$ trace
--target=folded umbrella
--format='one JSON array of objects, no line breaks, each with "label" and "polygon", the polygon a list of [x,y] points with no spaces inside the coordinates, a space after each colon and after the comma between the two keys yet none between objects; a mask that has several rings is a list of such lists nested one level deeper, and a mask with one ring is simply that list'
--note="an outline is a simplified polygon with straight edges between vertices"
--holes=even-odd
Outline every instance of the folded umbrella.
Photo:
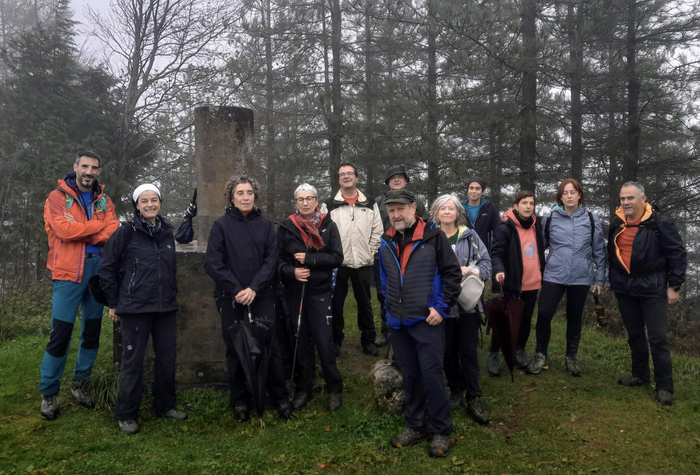
[{"label": "folded umbrella", "polygon": [[249,387],[255,408],[261,420],[265,407],[267,375],[271,350],[272,341],[274,334],[274,329],[264,322],[257,320],[250,322],[243,320],[235,321],[229,330]]},{"label": "folded umbrella", "polygon": [[524,301],[518,298],[505,297],[503,291],[503,283],[499,281],[500,285],[500,296],[492,299],[486,302],[484,308],[486,314],[489,320],[489,324],[493,330],[499,343],[507,366],[511,374],[511,380],[514,380],[513,374],[515,366],[515,356],[519,331],[524,308]]}]

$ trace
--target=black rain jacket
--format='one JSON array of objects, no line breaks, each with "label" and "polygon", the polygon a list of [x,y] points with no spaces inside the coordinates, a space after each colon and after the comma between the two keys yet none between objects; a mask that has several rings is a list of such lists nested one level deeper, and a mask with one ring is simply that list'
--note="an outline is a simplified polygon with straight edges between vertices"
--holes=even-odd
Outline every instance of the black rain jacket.
[{"label": "black rain jacket", "polygon": [[687,254],[681,237],[671,219],[652,209],[648,204],[634,238],[629,272],[620,259],[616,239],[626,228],[626,220],[622,211],[618,209],[609,229],[608,251],[610,284],[612,292],[646,298],[667,298],[667,287],[679,286],[684,282],[687,263]]},{"label": "black rain jacket", "polygon": [[234,298],[236,294],[247,288],[251,288],[259,296],[273,296],[272,283],[275,276],[278,257],[277,239],[272,222],[262,216],[259,209],[253,209],[245,217],[237,207],[232,207],[212,225],[206,253],[205,268],[207,273],[215,282],[214,298]]},{"label": "black rain jacket", "polygon": [[164,313],[177,310],[176,258],[173,226],[160,216],[161,229],[152,235],[148,227],[135,216],[117,229],[103,248],[99,269],[100,285],[106,297],[109,308],[116,308],[116,314]]}]

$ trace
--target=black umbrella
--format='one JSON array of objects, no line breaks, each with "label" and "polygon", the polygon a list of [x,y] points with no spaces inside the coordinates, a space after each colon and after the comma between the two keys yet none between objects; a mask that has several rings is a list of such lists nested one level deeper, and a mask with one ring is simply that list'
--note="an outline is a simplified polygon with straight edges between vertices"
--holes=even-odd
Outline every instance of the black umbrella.
[{"label": "black umbrella", "polygon": [[489,320],[489,324],[492,328],[499,343],[507,366],[511,374],[511,380],[513,380],[513,374],[515,366],[515,356],[520,325],[524,308],[524,301],[520,299],[516,298],[505,297],[503,291],[503,283],[499,281],[500,285],[500,296],[492,299],[486,302],[484,309]]},{"label": "black umbrella", "polygon": [[267,373],[271,351],[271,347],[274,331],[265,323],[259,320],[249,322],[244,320],[237,321],[229,328],[235,348],[248,383],[255,407],[262,421],[265,404]]}]

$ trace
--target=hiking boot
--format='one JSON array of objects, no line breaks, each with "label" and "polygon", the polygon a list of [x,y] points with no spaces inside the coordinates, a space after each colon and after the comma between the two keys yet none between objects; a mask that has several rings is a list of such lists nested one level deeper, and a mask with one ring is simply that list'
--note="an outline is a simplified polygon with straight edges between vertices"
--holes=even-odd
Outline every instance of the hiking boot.
[{"label": "hiking boot", "polygon": [[375,346],[379,348],[379,347],[383,347],[388,345],[389,343],[389,338],[384,335],[380,335],[382,336],[377,336],[375,339]]},{"label": "hiking boot", "polygon": [[567,372],[572,376],[576,377],[580,377],[582,373],[580,368],[578,362],[577,356],[566,356],[564,365]]},{"label": "hiking boot", "polygon": [[444,457],[448,454],[451,442],[451,439],[449,435],[442,435],[434,434],[430,449],[428,454],[432,457]]},{"label": "hiking boot", "polygon": [[131,435],[139,433],[139,428],[137,423],[133,420],[119,420],[118,422],[119,428],[121,432]]},{"label": "hiking boot", "polygon": [[378,349],[374,343],[367,343],[369,344],[363,346],[363,353],[368,356],[372,356],[375,357],[379,355]]},{"label": "hiking boot", "polygon": [[309,392],[297,391],[291,403],[292,407],[295,411],[302,409],[304,407],[312,400],[313,397]]},{"label": "hiking boot", "polygon": [[500,372],[499,361],[499,352],[490,352],[488,361],[487,366],[487,370],[488,374],[492,377],[499,376]]},{"label": "hiking boot", "polygon": [[291,405],[288,401],[282,401],[284,402],[280,403],[277,410],[278,414],[281,419],[286,420],[290,419],[293,413],[293,409]]},{"label": "hiking boot", "polygon": [[662,389],[658,389],[656,393],[656,401],[660,404],[664,406],[673,406],[673,395],[670,391]]},{"label": "hiking boot", "polygon": [[239,422],[247,422],[250,418],[250,413],[248,407],[245,405],[235,406],[233,410],[233,418]]},{"label": "hiking boot", "polygon": [[526,356],[525,351],[524,349],[518,348],[516,350],[516,368],[519,369],[523,369],[527,368],[529,363]]},{"label": "hiking boot", "polygon": [[343,394],[340,392],[331,392],[328,396],[328,404],[330,412],[334,412],[342,408],[343,404]]},{"label": "hiking boot", "polygon": [[526,372],[530,374],[536,374],[540,373],[546,364],[546,356],[541,353],[537,352],[533,355],[533,359],[527,367]]},{"label": "hiking boot", "polygon": [[464,407],[464,391],[455,391],[451,393],[449,402],[451,411],[455,411],[460,408]]},{"label": "hiking boot", "polygon": [[41,410],[40,408],[41,417],[47,420],[52,420],[58,417],[60,413],[60,402],[58,398],[58,393],[53,395],[43,395],[42,397]]},{"label": "hiking boot", "polygon": [[637,377],[633,376],[631,377],[620,378],[618,381],[618,384],[628,387],[646,386],[650,386],[650,382]]},{"label": "hiking boot", "polygon": [[93,409],[95,406],[91,393],[90,379],[86,379],[81,381],[73,381],[72,384],[71,393],[76,400],[80,405],[89,409]]},{"label": "hiking boot", "polygon": [[490,421],[489,413],[485,409],[482,402],[481,398],[467,398],[467,412],[470,417],[476,422],[481,425],[488,425]]},{"label": "hiking boot", "polygon": [[183,411],[181,411],[174,408],[170,409],[160,413],[156,413],[157,417],[174,420],[186,420],[189,416]]},{"label": "hiking boot", "polygon": [[427,430],[422,432],[419,432],[409,428],[406,428],[402,433],[391,440],[391,445],[396,448],[405,447],[411,446],[428,440],[430,438],[430,434]]}]

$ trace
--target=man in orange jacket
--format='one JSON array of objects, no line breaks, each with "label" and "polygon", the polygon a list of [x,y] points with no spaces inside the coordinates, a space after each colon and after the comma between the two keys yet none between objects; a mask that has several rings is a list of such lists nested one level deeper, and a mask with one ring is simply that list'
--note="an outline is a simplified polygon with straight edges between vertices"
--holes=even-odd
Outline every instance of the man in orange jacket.
[{"label": "man in orange jacket", "polygon": [[103,186],[96,181],[101,171],[101,159],[95,152],[85,151],[77,154],[73,168],[50,194],[45,203],[44,219],[50,247],[46,266],[52,273],[53,286],[51,334],[41,365],[40,391],[42,395],[41,416],[46,419],[54,419],[59,415],[60,407],[58,394],[78,309],[82,307],[80,343],[74,372],[71,392],[79,404],[89,408],[94,407],[89,381],[98,350],[103,306],[93,299],[88,289],[88,279],[98,273],[102,248],[119,224],[112,201],[103,192]]}]

